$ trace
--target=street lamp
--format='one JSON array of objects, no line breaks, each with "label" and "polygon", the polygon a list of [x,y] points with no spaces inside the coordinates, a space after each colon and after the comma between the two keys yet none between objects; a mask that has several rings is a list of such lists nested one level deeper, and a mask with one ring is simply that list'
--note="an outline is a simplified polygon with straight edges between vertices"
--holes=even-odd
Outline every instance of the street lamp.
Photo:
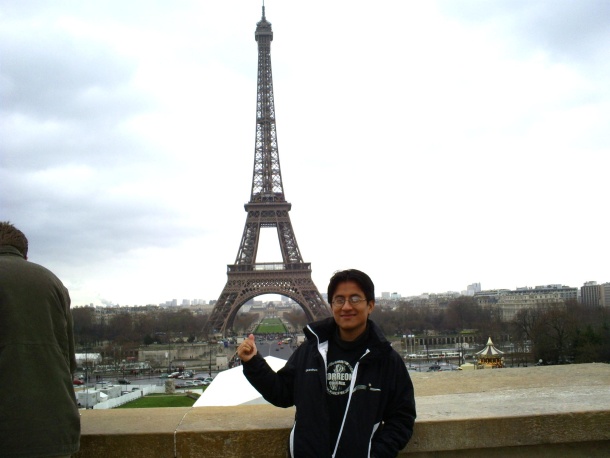
[{"label": "street lamp", "polygon": [[170,374],[172,373],[171,368],[171,336],[168,328],[168,334],[167,332],[168,338],[168,374]]},{"label": "street lamp", "polygon": [[87,347],[85,347],[85,377],[86,397],[86,411],[88,408],[88,402],[89,398],[88,393],[88,360]]}]

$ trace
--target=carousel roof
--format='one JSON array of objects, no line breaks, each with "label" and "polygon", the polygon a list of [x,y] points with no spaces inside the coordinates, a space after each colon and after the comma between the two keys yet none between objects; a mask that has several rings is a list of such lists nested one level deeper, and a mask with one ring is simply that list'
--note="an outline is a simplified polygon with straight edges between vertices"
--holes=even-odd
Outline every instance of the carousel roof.
[{"label": "carousel roof", "polygon": [[501,351],[496,348],[493,344],[493,343],[490,336],[486,345],[484,349],[476,353],[476,354],[480,356],[487,357],[499,356],[505,353]]}]

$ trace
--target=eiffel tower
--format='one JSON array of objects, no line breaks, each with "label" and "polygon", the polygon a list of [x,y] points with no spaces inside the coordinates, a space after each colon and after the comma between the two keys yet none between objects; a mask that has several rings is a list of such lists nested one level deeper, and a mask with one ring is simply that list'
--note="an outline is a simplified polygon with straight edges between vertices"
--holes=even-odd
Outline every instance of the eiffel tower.
[{"label": "eiffel tower", "polygon": [[[273,36],[271,25],[265,18],[265,8],[263,4],[261,21],[257,23],[255,38],[258,43],[257,103],[255,153],[252,186],[250,201],[245,206],[247,217],[242,238],[235,263],[227,266],[228,280],[210,316],[205,329],[206,333],[219,332],[225,337],[231,329],[238,311],[248,300],[263,294],[279,294],[291,298],[300,305],[309,321],[329,316],[331,311],[312,281],[310,264],[303,261],[289,217],[291,204],[287,202],[284,195],[277,143],[270,47]],[[256,263],[261,228],[277,228],[283,262],[271,263]]]}]

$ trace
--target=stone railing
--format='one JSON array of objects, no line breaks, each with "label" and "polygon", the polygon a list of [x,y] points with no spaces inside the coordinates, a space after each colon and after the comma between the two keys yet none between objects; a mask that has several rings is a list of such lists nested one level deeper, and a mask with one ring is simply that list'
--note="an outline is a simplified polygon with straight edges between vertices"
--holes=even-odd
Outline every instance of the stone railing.
[{"label": "stone railing", "polygon": [[[578,365],[429,373],[412,373],[416,394],[418,415],[412,440],[399,456],[426,457],[582,457],[610,457],[610,364]],[[82,411],[81,451],[74,456],[80,458],[115,456],[120,457],[215,457],[286,457],[288,439],[295,409],[281,409],[266,404],[234,407],[218,407],[94,410]]]}]

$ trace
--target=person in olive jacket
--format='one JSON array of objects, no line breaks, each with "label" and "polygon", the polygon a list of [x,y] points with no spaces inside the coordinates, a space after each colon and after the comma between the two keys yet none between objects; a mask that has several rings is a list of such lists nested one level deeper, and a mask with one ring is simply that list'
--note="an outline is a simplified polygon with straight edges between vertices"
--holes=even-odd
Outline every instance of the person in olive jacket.
[{"label": "person in olive jacket", "polygon": [[243,372],[247,379],[268,402],[279,407],[296,406],[295,420],[290,435],[290,453],[292,457],[350,457],[394,457],[406,446],[412,435],[416,413],[413,386],[402,358],[392,347],[369,316],[375,306],[374,285],[369,276],[360,271],[352,269],[335,273],[328,286],[328,297],[332,305],[332,317],[309,324],[304,330],[307,340],[296,349],[282,369],[275,373],[257,351],[253,334],[238,346],[238,355],[243,363]]},{"label": "person in olive jacket", "polygon": [[73,384],[73,374],[76,367],[69,293],[62,283],[52,272],[37,264],[27,261],[28,241],[24,234],[8,222],[0,222],[0,454],[3,458],[22,457],[50,457],[69,456],[79,450],[80,436],[80,419]]}]

